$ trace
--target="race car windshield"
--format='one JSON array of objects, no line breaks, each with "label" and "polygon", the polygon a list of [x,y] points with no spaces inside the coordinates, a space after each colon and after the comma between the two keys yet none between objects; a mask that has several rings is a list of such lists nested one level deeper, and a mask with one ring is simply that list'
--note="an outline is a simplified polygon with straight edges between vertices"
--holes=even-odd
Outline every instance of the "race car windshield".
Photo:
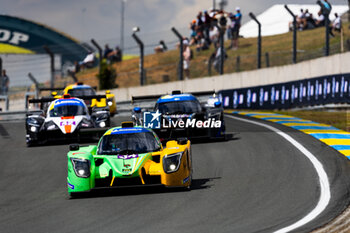
[{"label": "race car windshield", "polygon": [[95,95],[95,93],[94,89],[90,88],[81,88],[79,89],[72,89],[68,90],[68,94],[69,94],[74,97],[90,96]]},{"label": "race car windshield", "polygon": [[84,107],[79,105],[70,105],[66,104],[68,105],[63,105],[55,106],[49,113],[51,118],[52,117],[62,117],[71,116],[86,115],[87,113]]},{"label": "race car windshield", "polygon": [[180,101],[163,103],[159,103],[156,107],[162,114],[169,114],[188,113],[199,113],[201,110],[201,106],[199,102],[194,100],[192,101]]},{"label": "race car windshield", "polygon": [[160,146],[155,137],[151,132],[143,132],[141,133],[134,133],[107,135],[103,136],[102,140],[99,145],[98,154],[103,155],[124,155],[139,154],[158,151],[160,150]]}]

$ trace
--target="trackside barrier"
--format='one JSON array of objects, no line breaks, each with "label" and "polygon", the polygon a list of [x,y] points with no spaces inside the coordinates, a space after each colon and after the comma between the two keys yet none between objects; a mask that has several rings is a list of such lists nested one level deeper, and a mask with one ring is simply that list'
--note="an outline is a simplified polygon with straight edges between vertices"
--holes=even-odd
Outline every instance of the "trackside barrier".
[{"label": "trackside barrier", "polygon": [[350,103],[350,73],[345,74],[329,75],[310,79],[288,82],[277,84],[251,87],[247,88],[224,90],[219,91],[219,95],[222,101],[224,108],[229,109],[286,109],[311,106],[331,104],[335,104]]}]

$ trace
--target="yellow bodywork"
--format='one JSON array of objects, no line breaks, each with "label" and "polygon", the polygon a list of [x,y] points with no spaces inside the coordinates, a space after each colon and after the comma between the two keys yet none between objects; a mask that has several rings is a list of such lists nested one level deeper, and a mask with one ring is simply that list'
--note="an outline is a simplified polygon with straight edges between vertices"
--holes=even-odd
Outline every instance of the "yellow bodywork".
[{"label": "yellow bodywork", "polygon": [[[152,153],[152,157],[160,156],[159,162],[149,160],[145,163],[143,167],[145,170],[146,175],[155,176],[161,176],[161,183],[167,187],[188,187],[191,185],[192,177],[191,178],[192,172],[191,143],[188,139],[187,144],[183,145],[179,145],[176,141],[170,141],[166,144],[166,148],[159,152]],[[163,158],[167,155],[173,154],[183,152],[178,170],[172,173],[165,173],[163,167]],[[142,179],[142,174],[140,174],[140,175]]]}]

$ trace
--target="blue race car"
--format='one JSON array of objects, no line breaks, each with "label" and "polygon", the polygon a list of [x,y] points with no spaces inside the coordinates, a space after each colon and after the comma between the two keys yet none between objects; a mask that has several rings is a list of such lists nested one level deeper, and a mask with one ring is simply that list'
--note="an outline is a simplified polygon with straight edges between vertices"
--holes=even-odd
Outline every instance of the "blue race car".
[{"label": "blue race car", "polygon": [[143,113],[139,107],[134,107],[133,120],[136,125],[142,125],[153,129],[162,141],[166,141],[182,137],[186,137],[191,139],[198,138],[218,138],[220,139],[225,138],[225,126],[223,109],[221,107],[221,102],[219,101],[215,102],[213,106],[202,106],[197,98],[191,94],[183,94],[179,91],[175,91],[170,95],[165,95],[160,97],[157,101],[152,112],[143,111]]}]

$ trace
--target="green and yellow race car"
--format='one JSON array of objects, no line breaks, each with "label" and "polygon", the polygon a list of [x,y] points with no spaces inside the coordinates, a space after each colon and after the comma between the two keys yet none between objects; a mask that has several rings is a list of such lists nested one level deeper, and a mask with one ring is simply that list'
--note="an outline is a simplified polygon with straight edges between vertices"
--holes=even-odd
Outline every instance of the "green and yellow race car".
[{"label": "green and yellow race car", "polygon": [[164,149],[157,135],[150,129],[137,126],[134,127],[132,122],[124,122],[121,127],[110,128],[101,138],[98,145],[79,147],[79,145],[70,145],[70,151],[67,155],[68,159],[68,174],[67,179],[68,193],[72,196],[98,188],[110,188],[114,187],[160,185],[167,187],[182,187],[186,189],[190,189],[192,178],[191,142],[186,138],[182,138],[177,140],[168,141]]}]

